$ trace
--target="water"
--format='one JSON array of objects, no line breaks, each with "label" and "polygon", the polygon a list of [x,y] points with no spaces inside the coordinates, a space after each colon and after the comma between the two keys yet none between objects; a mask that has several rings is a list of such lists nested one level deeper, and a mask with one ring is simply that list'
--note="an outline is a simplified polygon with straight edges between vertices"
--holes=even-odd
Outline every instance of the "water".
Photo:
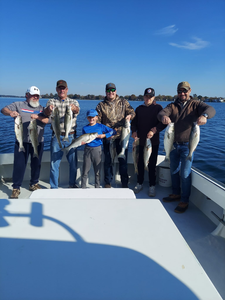
[{"label": "water", "polygon": [[[224,119],[225,103],[208,103],[216,109],[216,113],[215,117],[209,120],[206,125],[200,127],[201,133],[200,141],[195,152],[193,166],[199,169],[207,174],[224,183],[225,183],[225,124]],[[0,113],[1,128],[0,129],[0,153],[12,153],[14,149],[15,134],[14,133],[14,119],[7,117]],[[95,108],[99,101],[100,100],[78,100],[81,108],[77,123],[77,134],[81,135],[83,126],[87,124],[86,113],[88,109]],[[44,149],[49,151],[50,147],[51,133],[50,124],[45,126],[45,145]],[[21,98],[0,98],[0,110],[5,106],[13,102],[26,100]],[[163,143],[164,131],[160,133],[160,141],[159,154],[165,155]],[[130,101],[131,104],[134,109],[142,103],[138,101]],[[42,106],[46,105],[48,99],[41,99],[40,102]],[[133,139],[130,137],[129,147],[129,151],[131,151]],[[164,107],[169,103],[167,102],[157,102]]]}]

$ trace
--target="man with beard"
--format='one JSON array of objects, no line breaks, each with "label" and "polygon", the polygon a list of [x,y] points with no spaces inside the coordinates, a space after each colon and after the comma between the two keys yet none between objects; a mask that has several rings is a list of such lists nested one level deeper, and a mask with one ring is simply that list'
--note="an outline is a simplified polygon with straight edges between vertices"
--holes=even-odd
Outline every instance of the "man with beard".
[{"label": "man with beard", "polygon": [[[116,87],[114,83],[108,83],[106,86],[106,96],[104,100],[98,104],[96,108],[98,115],[99,122],[113,129],[117,129],[117,135],[115,135],[115,143],[117,155],[121,152],[122,146],[120,142],[121,138],[122,130],[122,126],[124,126],[125,119],[129,121],[133,119],[135,115],[134,109],[131,106],[127,100],[120,98],[117,94]],[[110,152],[110,139],[103,139],[103,145],[105,158],[104,165],[104,174],[105,188],[111,188],[111,184],[113,177],[113,170]],[[121,178],[122,188],[128,188],[127,158],[128,150],[127,148],[125,151],[125,159],[121,158],[118,158],[119,164],[119,173]]]},{"label": "man with beard", "polygon": [[[19,145],[19,143],[16,139],[14,150],[13,182],[13,190],[10,199],[17,199],[19,195],[29,155],[30,153],[31,159],[31,175],[29,191],[34,191],[41,188],[38,183],[40,173],[42,156],[44,147],[44,139],[43,137],[45,124],[49,123],[48,122],[48,118],[42,113],[43,109],[39,102],[40,95],[40,91],[36,86],[31,86],[27,91],[25,95],[26,99],[25,101],[15,102],[3,108],[1,111],[4,115],[14,118],[21,115],[23,127],[23,149],[21,152]],[[32,119],[36,119],[37,123],[38,133],[38,157],[34,157],[34,151],[29,135],[28,127]]]},{"label": "man with beard", "polygon": [[189,198],[191,191],[191,170],[194,154],[192,154],[191,160],[187,159],[189,152],[189,139],[191,132],[193,123],[195,122],[199,125],[203,125],[207,123],[207,119],[214,117],[215,113],[215,109],[202,101],[192,99],[191,95],[191,85],[185,81],[179,83],[177,87],[177,92],[178,96],[176,100],[160,111],[157,117],[165,126],[174,122],[174,147],[170,154],[170,168],[172,183],[172,194],[163,198],[163,202],[169,202],[180,201],[174,211],[177,213],[183,213],[187,210],[189,203]]}]

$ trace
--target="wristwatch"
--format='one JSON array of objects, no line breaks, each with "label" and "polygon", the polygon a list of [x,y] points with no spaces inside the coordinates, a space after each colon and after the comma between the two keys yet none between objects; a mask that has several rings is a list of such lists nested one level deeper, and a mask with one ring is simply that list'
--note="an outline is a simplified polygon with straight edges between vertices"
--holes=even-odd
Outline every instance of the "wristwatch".
[{"label": "wristwatch", "polygon": [[208,119],[208,114],[204,113],[204,114],[201,115],[205,117]]}]

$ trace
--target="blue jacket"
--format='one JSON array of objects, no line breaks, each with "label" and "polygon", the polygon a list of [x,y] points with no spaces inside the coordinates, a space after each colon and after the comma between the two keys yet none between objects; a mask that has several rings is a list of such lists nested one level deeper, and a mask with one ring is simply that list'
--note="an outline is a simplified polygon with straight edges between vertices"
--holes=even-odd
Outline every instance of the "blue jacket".
[{"label": "blue jacket", "polygon": [[[94,124],[96,125],[92,125],[94,126],[87,125],[82,128],[82,134],[91,133],[95,133],[96,131],[99,135],[104,133],[106,136],[106,138],[110,138],[109,137],[116,134],[116,132],[115,130],[104,125],[99,123]],[[89,147],[97,147],[101,145],[102,145],[102,139],[98,138],[94,140],[90,143],[85,144]]]}]

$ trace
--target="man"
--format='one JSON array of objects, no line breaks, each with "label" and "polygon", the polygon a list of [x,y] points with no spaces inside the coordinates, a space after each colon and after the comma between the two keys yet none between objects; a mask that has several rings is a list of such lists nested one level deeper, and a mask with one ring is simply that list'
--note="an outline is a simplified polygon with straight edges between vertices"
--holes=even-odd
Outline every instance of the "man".
[{"label": "man", "polygon": [[[15,102],[3,108],[1,111],[4,115],[14,118],[20,115],[22,119],[23,133],[23,138],[22,136],[23,145],[22,152],[18,141],[15,142],[14,155],[13,178],[13,190],[10,199],[17,199],[20,193],[20,188],[22,184],[25,171],[29,155],[30,153],[31,159],[31,175],[29,191],[34,191],[42,188],[38,185],[40,172],[42,156],[44,147],[44,139],[43,137],[45,124],[49,123],[48,122],[48,118],[42,113],[43,107],[39,104],[40,91],[37,87],[31,86],[27,91],[25,95],[27,101]],[[28,127],[32,118],[37,120],[38,136],[38,157],[34,156],[34,150],[29,136]]]},{"label": "man", "polygon": [[150,157],[148,166],[149,184],[149,197],[155,197],[156,171],[156,166],[158,153],[159,143],[159,132],[163,130],[166,126],[159,122],[157,118],[158,113],[162,110],[162,106],[155,102],[155,90],[152,88],[147,88],[144,92],[144,103],[136,108],[135,112],[136,114],[131,124],[132,136],[135,140],[139,139],[139,152],[138,167],[137,184],[134,189],[134,191],[136,194],[142,190],[143,186],[145,169],[144,168],[144,148],[147,138],[151,140],[152,148],[152,152]]},{"label": "man", "polygon": [[[172,122],[174,123],[175,134],[174,135],[174,148],[170,154],[170,166],[172,182],[172,194],[162,200],[166,202],[180,201],[174,212],[181,213],[185,212],[188,207],[191,188],[191,169],[194,155],[192,155],[191,161],[187,158],[189,151],[188,145],[189,139],[191,133],[192,125],[195,121],[199,125],[203,125],[207,123],[207,119],[214,117],[215,113],[215,109],[212,107],[198,100],[193,100],[191,96],[191,88],[189,82],[182,82],[178,84],[177,89],[178,97],[174,102],[170,104],[158,114],[158,120],[167,125]],[[180,179],[181,181],[181,189],[180,186]]]},{"label": "man", "polygon": [[[125,119],[129,120],[129,121],[133,119],[135,115],[134,109],[130,105],[128,101],[120,98],[117,94],[116,87],[114,83],[107,83],[106,86],[106,96],[104,100],[97,105],[96,109],[98,113],[99,118],[99,122],[113,129],[117,129],[117,134],[115,140],[117,156],[121,152],[122,148],[121,143],[120,145],[121,133],[122,133],[121,128],[124,124]],[[105,188],[111,188],[111,183],[113,179],[113,170],[111,161],[110,148],[110,139],[103,139],[103,144],[105,157],[104,166],[104,174]],[[126,149],[125,154],[125,159],[122,158],[118,158],[119,164],[119,172],[123,189],[128,187],[127,161],[128,148]]]},{"label": "man", "polygon": [[[67,97],[68,89],[67,82],[63,80],[59,80],[56,85],[56,89],[58,96],[52,99],[48,99],[47,106],[45,112],[49,117],[53,109],[57,107],[59,111],[60,121],[60,139],[63,149],[70,145],[72,141],[76,136],[76,123],[77,117],[79,113],[79,103],[75,99],[71,99]],[[50,153],[51,152],[50,178],[50,185],[52,189],[57,189],[58,187],[59,171],[60,163],[62,159],[63,155],[54,130],[52,134]],[[77,174],[77,150],[72,148],[66,156],[70,166],[69,177],[69,188],[77,188],[76,180]],[[70,132],[68,136],[68,140],[62,140],[65,138],[64,119],[66,111],[66,106],[71,106],[72,114],[72,127]]]}]

